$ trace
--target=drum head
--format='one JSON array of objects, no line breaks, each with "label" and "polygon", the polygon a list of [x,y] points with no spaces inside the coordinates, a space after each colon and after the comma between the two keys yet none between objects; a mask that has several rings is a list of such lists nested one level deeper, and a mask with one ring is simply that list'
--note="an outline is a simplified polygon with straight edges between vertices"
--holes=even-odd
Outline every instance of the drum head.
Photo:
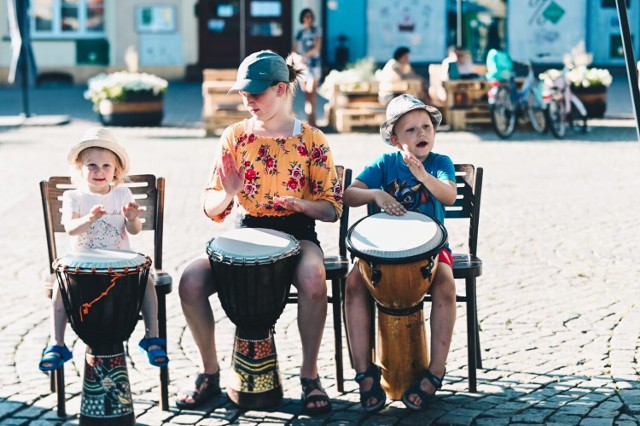
[{"label": "drum head", "polygon": [[445,246],[447,239],[447,232],[443,225],[427,215],[415,212],[409,212],[401,216],[393,216],[383,212],[363,218],[350,228],[347,238],[347,247],[354,256],[367,260],[371,260],[381,263],[407,263],[431,257],[437,253]]},{"label": "drum head", "polygon": [[270,229],[260,228],[238,228],[226,232],[210,240],[207,245],[207,252],[211,260],[231,264],[261,264],[270,263],[289,256],[298,254],[300,250],[299,242],[296,238],[286,233]]},{"label": "drum head", "polygon": [[148,257],[135,252],[126,250],[97,249],[95,250],[86,250],[74,251],[62,257],[54,262],[54,268],[63,268],[87,270],[107,271],[110,270],[122,270],[126,268],[132,269],[151,261]]}]

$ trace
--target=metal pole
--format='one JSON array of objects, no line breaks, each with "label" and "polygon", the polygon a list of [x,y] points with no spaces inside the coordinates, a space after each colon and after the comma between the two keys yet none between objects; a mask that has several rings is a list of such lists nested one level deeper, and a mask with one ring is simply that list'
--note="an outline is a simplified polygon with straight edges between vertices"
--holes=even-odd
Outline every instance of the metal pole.
[{"label": "metal pole", "polygon": [[457,27],[456,30],[456,45],[458,46],[462,46],[463,41],[462,36],[462,0],[457,0],[457,8],[456,15],[457,13],[456,22]]},{"label": "metal pole", "polygon": [[25,117],[30,117],[29,92],[30,77],[29,58],[29,46],[31,42],[30,39],[28,18],[28,4],[27,0],[16,0],[16,10],[22,41],[19,60],[19,66],[21,77],[21,85],[24,113]]},{"label": "metal pole", "polygon": [[616,4],[620,27],[627,71],[632,98],[632,102],[636,123],[637,138],[640,142],[640,94],[638,86],[638,77],[636,63],[634,57],[633,47],[627,13],[627,6],[625,0],[616,0]]}]

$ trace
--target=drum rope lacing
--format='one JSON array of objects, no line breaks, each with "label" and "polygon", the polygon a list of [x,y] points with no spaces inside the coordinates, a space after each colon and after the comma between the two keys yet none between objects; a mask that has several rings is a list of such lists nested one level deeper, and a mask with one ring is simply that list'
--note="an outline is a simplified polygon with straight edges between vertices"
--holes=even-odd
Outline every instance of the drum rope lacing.
[{"label": "drum rope lacing", "polygon": [[79,312],[80,310],[80,321],[83,322],[84,316],[88,314],[91,307],[101,299],[107,296],[108,294],[115,285],[117,280],[122,277],[124,277],[129,273],[126,267],[124,273],[113,273],[111,278],[110,285],[100,295],[90,302],[83,303],[80,307]]}]

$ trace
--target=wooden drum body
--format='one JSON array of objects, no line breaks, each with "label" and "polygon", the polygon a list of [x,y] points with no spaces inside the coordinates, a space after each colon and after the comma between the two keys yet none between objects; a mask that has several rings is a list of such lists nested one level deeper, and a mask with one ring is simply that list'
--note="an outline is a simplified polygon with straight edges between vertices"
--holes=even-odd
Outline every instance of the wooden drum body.
[{"label": "wooden drum body", "polygon": [[273,328],[286,303],[300,251],[299,243],[295,238],[285,233],[269,229],[255,228],[241,228],[226,232],[208,242],[207,251],[212,269],[214,282],[224,311],[237,328],[232,356],[233,382],[226,390],[230,398],[237,406],[247,409],[260,409],[272,406],[282,401],[283,393],[273,333]]},{"label": "wooden drum body", "polygon": [[83,388],[80,412],[80,425],[135,425],[135,418],[126,363],[123,341],[128,340],[137,323],[146,287],[151,261],[149,257],[131,251],[113,250],[87,250],[71,253],[55,261],[54,266],[63,302],[71,325],[76,333],[87,345],[85,360]]},{"label": "wooden drum body", "polygon": [[446,229],[439,223],[424,214],[409,212],[402,216],[393,216],[386,213],[380,213],[366,217],[352,226],[347,236],[347,248],[357,258],[357,265],[366,285],[377,305],[377,333],[375,361],[382,369],[382,385],[387,395],[394,400],[399,400],[404,392],[429,365],[429,357],[422,300],[429,289],[438,264],[438,254],[445,245],[447,238]]}]

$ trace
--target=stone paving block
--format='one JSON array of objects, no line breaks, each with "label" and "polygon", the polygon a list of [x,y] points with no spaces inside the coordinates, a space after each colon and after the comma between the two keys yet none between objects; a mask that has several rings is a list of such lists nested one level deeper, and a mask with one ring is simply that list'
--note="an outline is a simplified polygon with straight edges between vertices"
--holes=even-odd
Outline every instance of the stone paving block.
[{"label": "stone paving block", "polygon": [[603,417],[601,418],[589,418],[581,420],[579,424],[581,426],[612,426],[614,423],[614,419],[611,417]]}]

